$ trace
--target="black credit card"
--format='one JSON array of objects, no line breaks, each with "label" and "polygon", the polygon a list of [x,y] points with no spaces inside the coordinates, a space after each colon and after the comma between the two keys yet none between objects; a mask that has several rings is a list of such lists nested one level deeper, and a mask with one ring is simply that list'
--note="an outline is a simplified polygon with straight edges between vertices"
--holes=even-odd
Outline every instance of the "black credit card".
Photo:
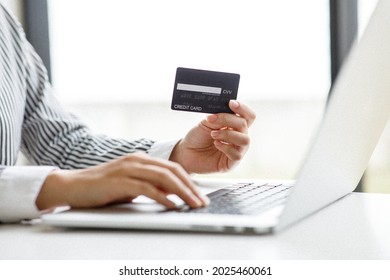
[{"label": "black credit card", "polygon": [[177,70],[171,106],[172,110],[206,113],[233,113],[228,106],[229,100],[233,99],[237,99],[238,87],[239,85],[240,75],[238,74],[212,71],[184,68],[179,67]]}]

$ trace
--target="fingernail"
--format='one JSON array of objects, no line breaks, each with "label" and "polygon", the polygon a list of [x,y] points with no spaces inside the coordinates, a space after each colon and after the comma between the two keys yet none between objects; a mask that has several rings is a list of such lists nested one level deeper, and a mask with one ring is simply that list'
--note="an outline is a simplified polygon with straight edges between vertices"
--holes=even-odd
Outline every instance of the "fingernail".
[{"label": "fingernail", "polygon": [[203,205],[204,206],[206,206],[210,204],[210,200],[206,195],[202,195]]},{"label": "fingernail", "polygon": [[240,105],[238,101],[234,100],[230,100],[230,107],[235,108],[235,109],[239,107]]},{"label": "fingernail", "polygon": [[171,202],[169,204],[168,202],[167,209],[176,209],[177,207],[175,203]]},{"label": "fingernail", "polygon": [[217,138],[219,136],[220,132],[218,131],[211,131],[211,137],[213,138]]},{"label": "fingernail", "polygon": [[191,207],[201,207],[203,205],[202,201],[198,198],[194,196],[191,196],[191,200],[192,200],[194,206]]},{"label": "fingernail", "polygon": [[172,210],[170,209],[174,209],[177,208],[176,204],[172,201],[166,197],[165,202],[162,202],[163,206],[164,204],[166,208]]},{"label": "fingernail", "polygon": [[215,122],[217,120],[218,116],[216,115],[211,115],[207,116],[207,121],[211,123]]}]

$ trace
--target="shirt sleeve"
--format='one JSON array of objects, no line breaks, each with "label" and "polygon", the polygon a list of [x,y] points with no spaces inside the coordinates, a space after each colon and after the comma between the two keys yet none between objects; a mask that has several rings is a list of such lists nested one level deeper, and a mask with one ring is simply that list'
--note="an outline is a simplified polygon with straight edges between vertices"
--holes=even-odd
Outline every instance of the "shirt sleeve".
[{"label": "shirt sleeve", "polygon": [[168,160],[169,160],[171,154],[173,149],[178,142],[178,140],[172,140],[168,141],[163,141],[154,143],[154,144],[149,151],[149,154],[152,156],[162,158]]},{"label": "shirt sleeve", "polygon": [[[57,168],[50,166],[10,166],[6,167],[0,167],[0,223],[18,222],[24,219],[30,219],[39,218],[42,212],[38,210],[35,203],[39,192],[48,174]],[[171,140],[173,141],[156,142],[150,149],[150,155],[168,160],[172,150],[178,140]]]},{"label": "shirt sleeve", "polygon": [[22,219],[31,219],[39,217],[41,213],[37,208],[35,203],[36,198],[45,179],[50,172],[56,168],[46,166],[13,166],[11,167],[0,167],[0,223],[18,222]]}]

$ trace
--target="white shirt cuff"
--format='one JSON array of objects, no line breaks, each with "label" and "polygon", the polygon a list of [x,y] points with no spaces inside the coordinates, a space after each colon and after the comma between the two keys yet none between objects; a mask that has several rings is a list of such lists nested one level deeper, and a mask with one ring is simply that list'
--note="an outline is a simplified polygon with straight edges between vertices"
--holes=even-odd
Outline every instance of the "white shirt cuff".
[{"label": "white shirt cuff", "polygon": [[51,171],[56,169],[55,167],[43,166],[10,166],[12,167],[7,167],[0,173],[0,222],[17,222],[24,219],[29,219],[38,218],[41,213],[37,208],[35,203],[38,194],[47,176]]},{"label": "white shirt cuff", "polygon": [[148,153],[150,155],[154,157],[156,157],[168,160],[170,156],[172,151],[175,146],[179,141],[180,140],[171,140],[169,141],[163,141],[154,143]]}]

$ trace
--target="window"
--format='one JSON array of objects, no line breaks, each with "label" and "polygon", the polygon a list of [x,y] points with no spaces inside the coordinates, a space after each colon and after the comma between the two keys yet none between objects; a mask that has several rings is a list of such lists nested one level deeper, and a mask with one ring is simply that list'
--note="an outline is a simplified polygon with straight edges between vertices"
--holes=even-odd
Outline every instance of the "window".
[{"label": "window", "polygon": [[171,111],[170,107],[175,71],[177,66],[241,73],[239,99],[251,105],[257,113],[258,119],[251,130],[252,146],[243,162],[235,171],[220,176],[242,177],[293,178],[309,144],[313,131],[321,117],[330,85],[329,0],[266,1],[246,0],[153,0],[137,1],[115,0],[74,0],[60,1],[48,0],[49,8],[53,84],[59,97],[68,108],[88,123],[95,131],[126,138],[148,137],[159,140],[181,137],[205,115]]}]

